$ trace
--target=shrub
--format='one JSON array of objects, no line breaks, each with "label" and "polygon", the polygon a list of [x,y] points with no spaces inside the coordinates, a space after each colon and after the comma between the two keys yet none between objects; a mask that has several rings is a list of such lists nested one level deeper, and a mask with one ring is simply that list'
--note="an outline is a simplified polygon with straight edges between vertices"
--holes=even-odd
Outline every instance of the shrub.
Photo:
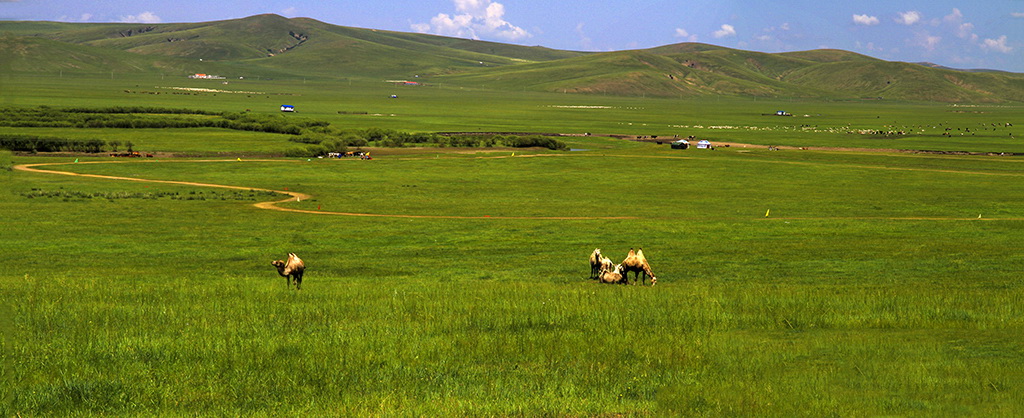
[{"label": "shrub", "polygon": [[51,137],[43,137],[28,135],[18,135],[0,134],[0,149],[12,151],[33,152],[56,152],[60,151],[71,152],[77,152],[98,153],[103,151],[107,146],[106,141],[97,139],[79,140]]}]

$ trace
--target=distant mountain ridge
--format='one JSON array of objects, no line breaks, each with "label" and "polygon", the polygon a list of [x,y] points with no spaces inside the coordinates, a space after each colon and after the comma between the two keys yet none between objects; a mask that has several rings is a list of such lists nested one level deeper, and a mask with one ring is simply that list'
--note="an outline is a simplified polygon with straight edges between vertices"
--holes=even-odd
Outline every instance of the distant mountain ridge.
[{"label": "distant mountain ridge", "polygon": [[336,26],[308,18],[287,18],[270,14],[213,22],[152,24],[124,23],[0,22],[0,71],[112,71],[195,72],[275,76],[384,79],[420,77],[427,82],[505,89],[642,96],[686,97],[708,95],[834,99],[879,99],[951,102],[1024,102],[1024,74],[976,70],[956,70],[926,63],[889,62],[842,50],[818,50],[769,54],[696,43],[684,43],[639,50],[592,53],[523,46],[430,35]]},{"label": "distant mountain ridge", "polygon": [[931,68],[957,71],[970,72],[995,73],[999,73],[1014,74],[1011,72],[1001,70],[989,69],[970,69],[956,68],[944,66],[935,63],[927,62],[918,62],[914,64],[916,64]]}]

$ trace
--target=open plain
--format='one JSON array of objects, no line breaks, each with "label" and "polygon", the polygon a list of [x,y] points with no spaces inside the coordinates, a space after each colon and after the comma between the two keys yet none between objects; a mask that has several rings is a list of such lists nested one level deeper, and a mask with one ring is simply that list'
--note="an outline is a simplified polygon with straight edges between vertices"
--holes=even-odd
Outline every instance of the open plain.
[{"label": "open plain", "polygon": [[[8,259],[0,279],[1,415],[10,416],[89,415],[699,415],[848,416],[885,415],[1021,416],[1024,375],[1024,284],[1024,156],[1024,113],[1020,104],[953,104],[891,101],[641,97],[491,90],[485,85],[402,87],[380,81],[319,79],[190,80],[155,74],[61,74],[3,74],[0,104],[6,108],[143,106],[257,114],[286,121],[323,121],[336,128],[437,132],[558,133],[572,151],[512,147],[348,146],[371,153],[373,159],[297,157],[295,135],[219,128],[3,127],[3,134],[126,142],[154,158],[115,158],[103,153],[0,153],[0,250]],[[630,249],[642,247],[659,279],[655,287],[603,285],[588,279],[587,256],[597,247],[618,264]],[[307,265],[302,291],[289,289],[270,263],[290,252],[299,254]],[[668,141],[691,136],[720,144],[713,149],[670,150]],[[280,114],[281,104],[295,105],[296,114]],[[782,109],[792,117],[763,116]],[[646,143],[614,136],[647,137]]]}]

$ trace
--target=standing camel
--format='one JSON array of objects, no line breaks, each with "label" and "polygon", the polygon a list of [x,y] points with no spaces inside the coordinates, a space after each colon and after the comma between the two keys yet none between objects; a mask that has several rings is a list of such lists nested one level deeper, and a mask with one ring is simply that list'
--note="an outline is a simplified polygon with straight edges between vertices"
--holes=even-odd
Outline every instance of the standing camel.
[{"label": "standing camel", "polygon": [[602,255],[600,249],[595,249],[590,256],[590,262],[591,270],[590,279],[596,279],[600,274],[602,259]]},{"label": "standing camel", "polygon": [[649,275],[651,279],[651,286],[655,286],[657,279],[652,272],[649,264],[641,249],[635,252],[631,248],[626,258],[621,264],[624,270],[624,277],[628,277],[628,272],[635,272],[635,276],[634,285],[638,280],[642,286]]},{"label": "standing camel", "polygon": [[301,290],[301,284],[305,266],[303,260],[293,253],[289,253],[286,261],[280,260],[273,261],[271,264],[277,268],[279,275],[286,278],[286,283],[290,289],[291,283],[294,282],[297,290]]}]

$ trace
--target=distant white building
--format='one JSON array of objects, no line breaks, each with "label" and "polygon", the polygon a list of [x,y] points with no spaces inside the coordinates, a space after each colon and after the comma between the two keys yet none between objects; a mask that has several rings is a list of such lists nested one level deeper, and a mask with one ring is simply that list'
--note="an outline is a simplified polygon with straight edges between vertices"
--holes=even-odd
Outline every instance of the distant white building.
[{"label": "distant white building", "polygon": [[712,144],[707,140],[700,140],[697,145],[698,150],[699,149],[708,149],[712,148]]},{"label": "distant white building", "polygon": [[281,109],[280,107],[281,112],[293,112],[295,111],[295,107],[292,105],[281,105]]}]

